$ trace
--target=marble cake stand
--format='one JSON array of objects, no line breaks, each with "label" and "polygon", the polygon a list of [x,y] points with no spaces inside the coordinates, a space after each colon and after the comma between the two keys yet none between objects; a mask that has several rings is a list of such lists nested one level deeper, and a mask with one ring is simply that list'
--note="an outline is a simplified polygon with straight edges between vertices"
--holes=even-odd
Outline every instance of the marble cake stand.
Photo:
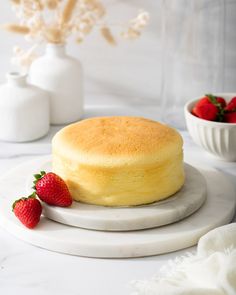
[{"label": "marble cake stand", "polygon": [[[206,200],[206,181],[199,171],[195,168],[189,165],[185,164],[185,170],[186,180],[184,185],[180,191],[166,200],[147,205],[131,207],[125,207],[115,208],[89,205],[76,202],[69,208],[63,208],[51,206],[44,204],[44,215],[48,218],[64,224],[89,229],[111,231],[126,231],[143,229],[148,228],[152,228],[172,223],[180,220],[190,215],[199,209]],[[28,171],[30,176],[27,182],[27,194],[30,194],[33,181],[33,174],[37,171],[51,171],[51,159],[46,157],[39,160],[31,166],[31,171]]]},{"label": "marble cake stand", "polygon": [[0,215],[0,224],[3,228],[17,237],[29,243],[49,250],[81,256],[114,258],[137,257],[154,255],[166,253],[181,249],[195,245],[200,237],[210,230],[231,221],[235,211],[235,205],[236,201],[234,187],[223,174],[213,169],[207,168],[203,168],[199,169],[206,179],[207,185],[207,199],[201,208],[195,213],[181,221],[168,225],[156,228],[136,231],[116,232],[100,231],[88,230],[65,225],[55,222],[43,217],[37,228],[33,230],[29,230],[22,226],[11,211],[11,204],[13,200],[20,197],[25,190],[26,179],[29,172],[38,163],[36,162],[27,162],[11,171],[0,179],[0,194],[1,198]]}]

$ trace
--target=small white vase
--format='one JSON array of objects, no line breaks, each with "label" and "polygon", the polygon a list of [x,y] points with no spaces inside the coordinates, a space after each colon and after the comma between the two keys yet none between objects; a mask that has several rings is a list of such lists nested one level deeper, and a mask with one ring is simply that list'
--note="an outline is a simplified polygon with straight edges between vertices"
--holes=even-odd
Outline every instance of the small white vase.
[{"label": "small white vase", "polygon": [[47,44],[45,55],[37,59],[32,63],[29,74],[31,83],[49,92],[50,96],[51,114],[50,113],[51,120],[51,124],[67,124],[76,121],[81,118],[83,111],[83,72],[82,67],[78,60],[67,55],[65,51],[65,47],[62,43],[58,45],[54,44]]},{"label": "small white vase", "polygon": [[0,139],[6,141],[20,142],[31,141],[42,137],[48,133],[50,125],[49,100],[49,95],[44,91],[36,87],[31,85],[26,82],[26,75],[22,75],[18,73],[7,73],[7,83],[0,86]]}]

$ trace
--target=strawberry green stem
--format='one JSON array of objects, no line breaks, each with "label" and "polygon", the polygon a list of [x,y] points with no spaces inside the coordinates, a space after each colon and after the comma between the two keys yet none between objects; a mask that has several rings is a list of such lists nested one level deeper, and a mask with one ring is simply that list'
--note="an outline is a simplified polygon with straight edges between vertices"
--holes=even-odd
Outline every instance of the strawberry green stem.
[{"label": "strawberry green stem", "polygon": [[35,180],[33,182],[34,184],[32,188],[35,190],[36,188],[36,183],[46,175],[46,172],[44,171],[40,171],[40,173],[36,174],[34,174],[34,176]]},{"label": "strawberry green stem", "polygon": [[217,121],[222,122],[224,118],[225,110],[222,106],[221,103],[220,104],[217,100],[217,97],[211,94],[206,94],[205,96],[209,98],[210,102],[216,106],[218,108]]}]

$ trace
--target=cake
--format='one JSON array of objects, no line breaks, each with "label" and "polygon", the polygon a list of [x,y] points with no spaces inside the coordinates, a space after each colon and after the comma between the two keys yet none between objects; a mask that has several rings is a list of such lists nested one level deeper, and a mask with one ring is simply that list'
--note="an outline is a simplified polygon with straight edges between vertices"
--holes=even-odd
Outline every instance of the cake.
[{"label": "cake", "polygon": [[68,186],[74,200],[90,204],[109,206],[130,206],[146,204],[165,199],[171,196],[181,188],[184,182],[183,155],[182,147],[183,143],[182,138],[176,130],[158,122],[144,118],[136,117],[115,116],[113,117],[100,117],[87,119],[67,126],[59,131],[54,137],[52,141],[53,171],[64,179]]}]

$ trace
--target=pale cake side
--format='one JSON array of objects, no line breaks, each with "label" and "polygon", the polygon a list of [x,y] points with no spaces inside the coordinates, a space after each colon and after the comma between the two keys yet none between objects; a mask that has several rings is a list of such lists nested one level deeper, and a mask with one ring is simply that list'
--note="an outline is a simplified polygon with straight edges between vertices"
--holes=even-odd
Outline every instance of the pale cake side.
[{"label": "pale cake side", "polygon": [[101,205],[116,206],[136,205],[149,203],[166,198],[180,189],[183,184],[184,180],[183,164],[182,139],[178,132],[171,128],[154,121],[142,118],[130,117],[105,117],[88,119],[68,126],[64,128],[56,134],[52,142],[53,150],[53,171],[61,176],[67,183],[74,199],[82,202]]}]

